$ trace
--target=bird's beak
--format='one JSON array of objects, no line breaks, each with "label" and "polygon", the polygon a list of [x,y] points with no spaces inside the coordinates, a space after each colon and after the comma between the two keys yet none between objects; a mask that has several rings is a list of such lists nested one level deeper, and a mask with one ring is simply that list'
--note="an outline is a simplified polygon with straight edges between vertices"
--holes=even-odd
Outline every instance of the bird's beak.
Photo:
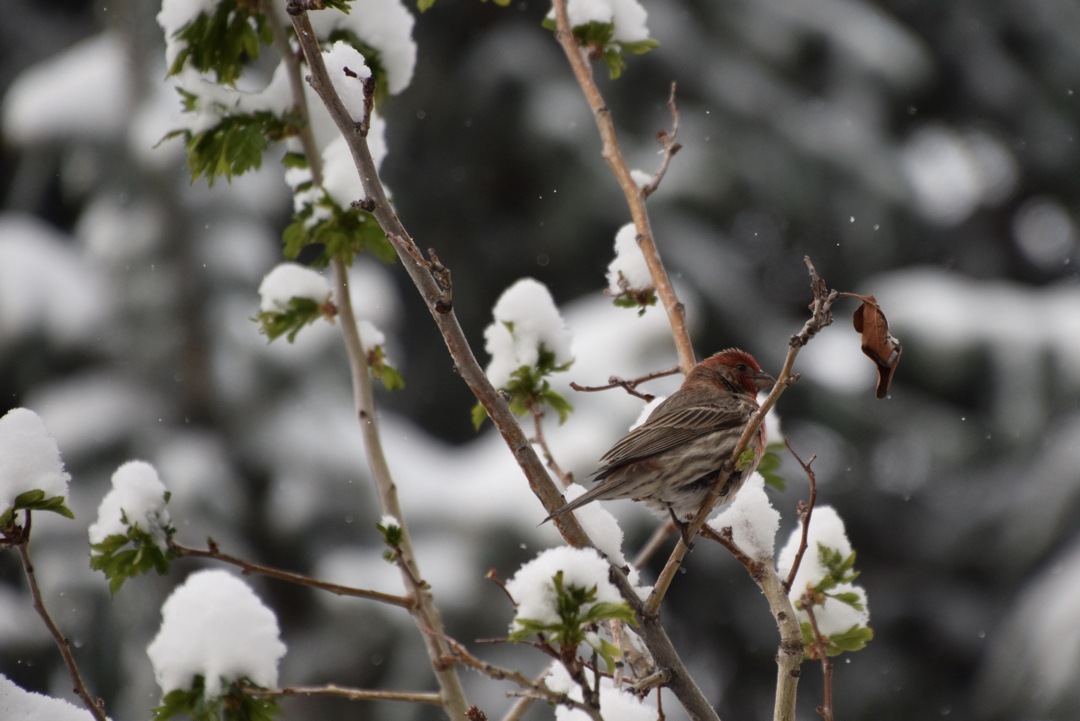
[{"label": "bird's beak", "polygon": [[776,382],[774,378],[764,371],[756,371],[751,377],[756,387],[760,392],[774,386]]}]

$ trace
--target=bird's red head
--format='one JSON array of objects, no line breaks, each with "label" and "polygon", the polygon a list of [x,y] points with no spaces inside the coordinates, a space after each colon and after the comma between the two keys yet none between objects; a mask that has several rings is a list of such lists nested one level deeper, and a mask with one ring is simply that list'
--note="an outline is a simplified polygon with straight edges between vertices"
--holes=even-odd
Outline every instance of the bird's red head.
[{"label": "bird's red head", "polygon": [[699,379],[715,383],[721,383],[734,392],[740,392],[755,396],[758,392],[774,385],[775,381],[770,375],[762,371],[759,365],[751,355],[739,349],[731,348],[722,351],[698,363],[687,377],[687,381]]}]

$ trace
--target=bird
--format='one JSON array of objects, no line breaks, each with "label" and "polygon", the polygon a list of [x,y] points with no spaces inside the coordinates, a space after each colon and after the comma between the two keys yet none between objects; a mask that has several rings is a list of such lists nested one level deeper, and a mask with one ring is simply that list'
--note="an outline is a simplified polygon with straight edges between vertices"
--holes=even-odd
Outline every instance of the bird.
[{"label": "bird", "polygon": [[[754,414],[758,410],[757,393],[774,385],[776,380],[763,371],[750,353],[730,347],[698,362],[687,375],[678,391],[658,405],[643,424],[632,430],[600,459],[601,466],[592,474],[595,484],[589,491],[553,512],[544,522],[561,516],[595,500],[630,499],[641,502],[660,515],[669,515],[687,542],[687,520],[697,513]],[[732,471],[715,504],[719,506],[733,499],[746,478],[754,472],[766,446],[766,430],[763,422],[750,443],[756,454],[746,469]]]}]

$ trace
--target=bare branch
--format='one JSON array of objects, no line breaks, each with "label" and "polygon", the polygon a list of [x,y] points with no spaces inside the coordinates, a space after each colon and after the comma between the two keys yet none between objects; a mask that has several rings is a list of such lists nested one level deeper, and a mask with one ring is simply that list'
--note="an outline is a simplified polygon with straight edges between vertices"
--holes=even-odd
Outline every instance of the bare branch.
[{"label": "bare branch", "polygon": [[324,686],[310,686],[288,687],[277,689],[262,689],[244,685],[243,689],[245,694],[252,697],[271,698],[290,696],[335,696],[354,701],[370,701],[374,700],[397,701],[441,706],[444,702],[439,694],[427,692],[401,692],[371,689],[359,689],[329,684]]},{"label": "bare branch", "polygon": [[608,384],[601,386],[581,386],[574,382],[570,382],[570,387],[576,391],[583,392],[595,392],[620,387],[630,394],[649,402],[653,401],[655,396],[636,391],[636,387],[641,383],[658,378],[676,374],[681,371],[678,365],[668,369],[648,374],[639,378],[627,380],[614,376],[609,377]]},{"label": "bare branch", "polygon": [[659,168],[648,185],[644,186],[641,191],[643,197],[647,198],[656,191],[666,172],[671,159],[683,146],[676,139],[679,128],[679,113],[675,101],[676,83],[672,82],[668,106],[672,116],[673,125],[670,134],[662,129],[657,135],[657,139],[663,147],[663,159]]},{"label": "bare branch", "polygon": [[31,593],[33,606],[54,639],[73,684],[73,690],[80,698],[97,721],[107,721],[103,700],[92,696],[86,687],[73,657],[68,640],[58,628],[45,607],[28,550],[31,525],[31,510],[25,510],[26,521],[24,528],[14,524],[14,532],[5,533],[5,539],[13,540],[20,557]]},{"label": "bare branch", "polygon": [[179,557],[196,557],[216,560],[239,567],[246,573],[253,573],[326,591],[341,596],[348,596],[373,600],[408,609],[414,608],[416,604],[412,598],[356,588],[320,581],[305,575],[282,570],[261,564],[244,560],[227,554],[221,553],[216,543],[208,543],[208,550],[195,549],[170,541],[169,548]]},{"label": "bare branch", "polygon": [[815,641],[812,647],[815,655],[821,660],[823,675],[824,696],[823,705],[816,709],[825,721],[833,721],[832,698],[832,676],[834,665],[827,653],[827,644],[826,640],[819,631],[815,615],[813,610],[814,600],[812,594],[808,592],[801,597],[800,604],[808,615]]},{"label": "bare branch", "polygon": [[544,415],[535,402],[530,402],[528,407],[534,422],[534,442],[540,446],[548,467],[553,471],[559,480],[564,490],[573,482],[573,475],[563,471],[556,461],[551,451],[546,442],[542,429],[541,421]]},{"label": "bare branch", "polygon": [[785,438],[785,444],[807,475],[810,489],[810,496],[808,504],[798,503],[798,514],[802,524],[802,532],[800,545],[784,585],[789,592],[793,583],[808,545],[808,534],[812,512],[816,501],[817,492],[816,485],[816,476],[810,467],[817,456],[812,456],[808,462],[804,463],[788,442]]},{"label": "bare branch", "polygon": [[645,257],[654,286],[667,314],[672,330],[682,372],[687,374],[696,361],[686,322],[684,305],[679,301],[653,239],[650,220],[645,205],[645,194],[634,180],[620,150],[611,113],[596,85],[589,61],[572,32],[567,11],[566,0],[553,0],[556,24],[556,38],[562,47],[595,117],[603,145],[602,155],[613,171],[625,195],[638,235],[638,243]]}]

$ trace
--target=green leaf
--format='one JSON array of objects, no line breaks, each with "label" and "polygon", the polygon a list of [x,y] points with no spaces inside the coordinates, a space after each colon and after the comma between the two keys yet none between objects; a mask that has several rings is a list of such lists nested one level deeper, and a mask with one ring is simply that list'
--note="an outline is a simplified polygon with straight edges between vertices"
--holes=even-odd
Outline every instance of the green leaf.
[{"label": "green leaf", "polygon": [[209,16],[204,12],[175,33],[174,37],[182,42],[182,47],[168,72],[169,76],[179,73],[188,61],[202,73],[214,71],[219,83],[233,85],[240,75],[246,62],[258,59],[261,45],[271,43],[270,32],[264,16],[255,11],[257,3],[232,0],[221,0]]},{"label": "green leaf", "polygon": [[766,484],[774,487],[781,491],[786,490],[786,483],[784,479],[773,471],[777,470],[781,465],[781,461],[779,456],[770,450],[766,450],[761,459],[756,469],[763,477]]},{"label": "green leaf", "polygon": [[128,533],[110,535],[100,543],[91,545],[92,552],[90,563],[92,569],[103,571],[110,584],[110,590],[113,595],[117,593],[127,579],[155,570],[160,576],[169,572],[169,562],[175,558],[175,554],[167,545],[167,541],[175,533],[175,529],[170,526],[165,527],[166,541],[166,549],[158,546],[153,536],[137,524],[129,525],[125,515],[123,520],[128,526]]},{"label": "green leaf", "polygon": [[864,605],[860,602],[861,596],[854,592],[845,592],[843,593],[831,594],[825,593],[827,597],[835,599],[850,606],[856,610],[861,612],[865,609]]},{"label": "green leaf", "polygon": [[[227,692],[220,697],[209,699],[205,698],[205,678],[201,675],[196,675],[191,690],[176,689],[163,696],[163,704],[153,709],[153,721],[165,721],[177,715],[184,715],[196,721],[271,721],[279,711],[275,700],[249,696],[243,692],[243,686],[237,682],[230,682],[222,676],[222,680]],[[258,687],[245,680],[248,686]]]},{"label": "green leaf", "polygon": [[636,618],[633,611],[625,600],[618,603],[598,603],[592,606],[582,619],[583,623],[594,623],[603,620],[619,620],[635,626],[637,625]]},{"label": "green leaf", "polygon": [[874,637],[872,629],[868,627],[856,625],[842,634],[835,634],[829,637],[827,652],[828,656],[835,656],[845,651],[854,652],[862,649]]},{"label": "green leaf", "polygon": [[[290,343],[294,342],[296,336],[303,327],[312,323],[321,318],[325,317],[324,306],[309,298],[294,297],[289,300],[287,309],[283,312],[271,311],[262,311],[256,315],[255,320],[260,323],[260,329],[268,338],[271,342],[282,335],[287,334],[287,339]],[[328,297],[325,302],[330,302]]]},{"label": "green leaf", "polygon": [[609,79],[614,80],[619,78],[625,68],[625,61],[623,56],[618,47],[606,47],[601,58],[609,70]]},{"label": "green leaf", "polygon": [[425,12],[429,9],[434,5],[435,0],[418,0],[417,7],[420,12]]},{"label": "green leaf", "polygon": [[269,112],[260,111],[252,114],[225,115],[217,125],[195,134],[187,130],[173,131],[162,140],[179,134],[184,136],[192,182],[205,175],[211,187],[218,176],[224,176],[228,180],[249,170],[261,168],[262,155],[270,141],[277,141],[295,135],[302,123],[300,119],[291,115],[280,118]]},{"label": "green leaf", "polygon": [[601,638],[600,641],[600,647],[597,651],[601,658],[605,661],[607,668],[607,673],[613,674],[617,664],[617,659],[621,658],[622,654],[621,650],[606,640]]},{"label": "green leaf", "polygon": [[353,0],[322,0],[325,9],[335,9],[349,15],[351,9],[350,4]]},{"label": "green leaf", "polygon": [[756,451],[753,447],[748,447],[740,454],[737,465],[737,470],[742,471],[748,468],[753,462],[756,455]]},{"label": "green leaf", "polygon": [[471,412],[471,417],[475,430],[479,431],[483,421],[489,417],[487,412],[483,405],[478,402],[473,408]]},{"label": "green leaf", "polygon": [[381,345],[373,348],[368,351],[368,362],[370,371],[373,377],[382,381],[387,390],[391,391],[404,388],[404,381],[399,372],[392,366],[386,362],[384,349]]},{"label": "green leaf", "polygon": [[642,55],[659,46],[659,42],[654,39],[649,38],[640,41],[630,42],[616,41],[623,51],[638,55]]},{"label": "green leaf", "polygon": [[287,168],[292,168],[307,169],[308,167],[307,159],[303,153],[291,152],[287,152],[282,159],[281,164]]},{"label": "green leaf", "polygon": [[574,409],[572,405],[568,402],[558,393],[547,387],[547,383],[545,381],[544,388],[540,395],[541,400],[557,412],[561,424],[565,423],[569,415]]},{"label": "green leaf", "polygon": [[70,519],[74,519],[74,514],[65,504],[65,496],[46,497],[45,492],[39,489],[34,489],[18,495],[15,499],[13,505],[0,516],[0,528],[10,525],[14,519],[16,513],[20,510],[36,510],[53,512]]},{"label": "green leaf", "polygon": [[[350,266],[356,254],[369,249],[381,260],[392,264],[397,258],[396,252],[372,213],[356,208],[342,209],[324,190],[321,198],[294,215],[293,223],[288,226],[283,234],[284,254],[287,259],[295,260],[303,248],[309,245],[323,245],[322,253],[311,263],[320,268],[328,265],[332,258],[337,257]],[[316,207],[329,210],[331,216],[309,226],[309,221],[314,215]]]},{"label": "green leaf", "polygon": [[404,540],[404,533],[402,528],[397,525],[384,525],[380,522],[375,525],[382,535],[384,543],[391,548],[398,548]]}]

